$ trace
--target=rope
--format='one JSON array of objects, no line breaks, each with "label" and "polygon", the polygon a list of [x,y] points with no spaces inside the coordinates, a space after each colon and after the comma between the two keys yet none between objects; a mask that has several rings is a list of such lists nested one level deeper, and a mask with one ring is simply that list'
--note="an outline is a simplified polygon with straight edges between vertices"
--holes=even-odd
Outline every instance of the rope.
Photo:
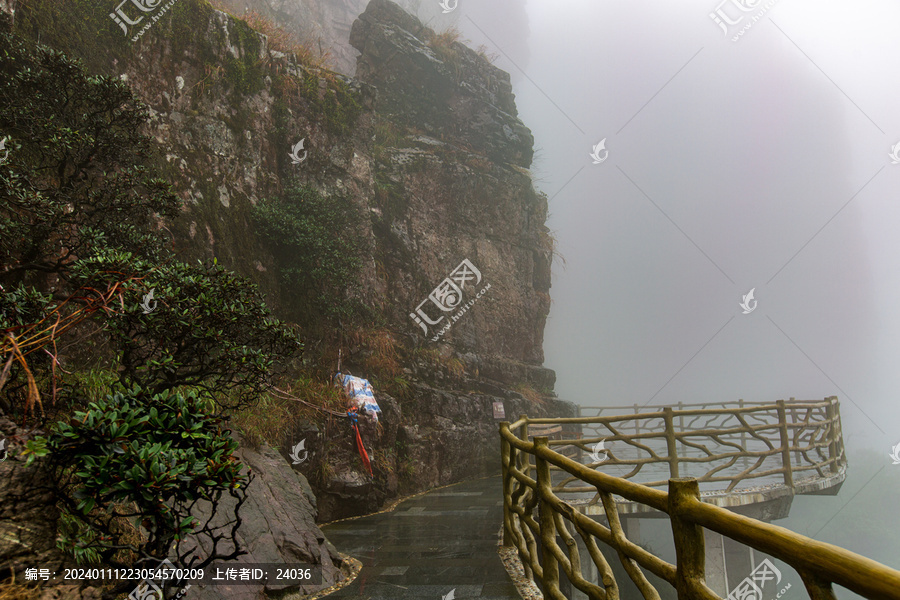
[{"label": "rope", "polygon": [[[371,461],[366,450],[360,434],[358,423],[358,409],[354,408],[345,413],[342,413],[314,405],[299,398],[292,396],[286,391],[274,386],[270,387],[274,394],[282,398],[295,401],[327,414],[339,417],[347,416],[355,433],[355,440],[363,463],[370,475],[374,477],[374,473],[371,465]],[[339,365],[340,363],[340,353],[339,355]]]},{"label": "rope", "polygon": [[299,398],[289,395],[291,394],[272,385],[271,390],[273,390],[284,399],[292,400],[300,403],[325,413],[340,417],[345,416],[345,413],[335,411],[309,403]]}]

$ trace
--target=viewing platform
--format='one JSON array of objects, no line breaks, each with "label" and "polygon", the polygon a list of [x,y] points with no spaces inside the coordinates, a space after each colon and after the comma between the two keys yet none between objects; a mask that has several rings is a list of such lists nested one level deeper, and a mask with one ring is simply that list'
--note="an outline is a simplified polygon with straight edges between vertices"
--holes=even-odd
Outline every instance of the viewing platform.
[{"label": "viewing platform", "polygon": [[[846,476],[847,464],[840,427],[839,406],[836,398],[814,401],[791,400],[772,403],[728,403],[657,406],[580,407],[580,417],[565,419],[527,419],[522,431],[528,438],[548,434],[550,448],[595,470],[651,487],[667,487],[669,478],[690,477],[698,480],[703,501],[766,521],[787,517],[794,494],[837,494]],[[551,467],[556,492],[564,495],[568,503],[588,515],[604,515],[596,490],[558,468]],[[667,517],[664,513],[637,502],[621,501],[619,514],[646,517]]]},{"label": "viewing platform", "polygon": [[[578,418],[520,418],[513,423],[500,423],[503,476],[504,545],[515,547],[527,576],[541,587],[545,597],[554,600],[657,600],[676,597],[680,600],[763,600],[784,595],[783,570],[793,568],[811,600],[836,600],[835,584],[871,599],[900,600],[900,572],[840,547],[824,543],[768,523],[787,516],[795,494],[837,494],[848,473],[837,398],[832,397],[819,401],[789,401],[666,406],[582,408]],[[641,520],[669,518],[668,551],[641,541]]]}]

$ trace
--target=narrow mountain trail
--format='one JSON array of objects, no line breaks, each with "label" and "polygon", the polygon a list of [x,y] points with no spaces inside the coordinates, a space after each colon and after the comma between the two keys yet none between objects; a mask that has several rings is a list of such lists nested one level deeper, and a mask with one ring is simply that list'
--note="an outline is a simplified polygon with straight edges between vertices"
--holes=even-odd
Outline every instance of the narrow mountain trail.
[{"label": "narrow mountain trail", "polygon": [[326,597],[358,600],[419,599],[443,600],[452,590],[454,599],[478,598],[485,600],[521,599],[498,555],[498,533],[502,518],[501,484],[498,476],[452,485],[402,502],[393,511],[334,523],[322,528],[329,539],[340,551],[362,561],[363,567],[354,583]]}]

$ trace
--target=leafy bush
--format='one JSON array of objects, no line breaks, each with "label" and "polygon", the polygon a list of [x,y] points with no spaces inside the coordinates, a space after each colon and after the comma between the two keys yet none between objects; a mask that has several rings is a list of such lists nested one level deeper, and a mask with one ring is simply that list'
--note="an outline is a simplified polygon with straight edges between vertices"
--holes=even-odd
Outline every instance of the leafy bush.
[{"label": "leafy bush", "polygon": [[[122,294],[124,309],[107,321],[107,330],[119,350],[120,376],[124,385],[139,384],[143,389],[156,393],[182,386],[192,386],[203,391],[207,399],[216,401],[224,408],[251,405],[268,386],[276,357],[285,360],[299,351],[302,345],[296,335],[281,322],[273,318],[255,284],[213,263],[209,265],[190,265],[176,262],[155,267],[126,253],[109,251],[89,260],[78,262],[73,270],[73,280],[84,288],[102,288],[117,280],[123,272],[144,272],[141,285],[128,288]],[[147,314],[141,306],[144,294],[154,290],[156,309]]]},{"label": "leafy bush", "polygon": [[[152,227],[157,218],[177,216],[179,203],[166,182],[150,170],[150,139],[139,133],[148,111],[123,82],[115,78],[88,76],[79,63],[47,48],[37,48],[0,33],[0,136],[11,136],[9,160],[0,167],[0,390],[5,394],[0,408],[9,413],[23,397],[25,410],[41,405],[39,388],[51,385],[56,395],[57,340],[64,331],[90,318],[111,338],[119,358],[118,383],[98,382],[112,391],[52,427],[49,437],[28,440],[24,454],[50,468],[63,509],[60,544],[85,562],[98,559],[113,565],[153,566],[168,556],[174,540],[181,564],[193,564],[199,559],[181,542],[192,531],[192,545],[205,535],[210,543],[199,566],[243,555],[235,535],[248,482],[233,454],[236,447],[218,412],[209,410],[211,400],[239,405],[253,401],[272,376],[276,358],[287,358],[301,347],[296,335],[271,316],[254,284],[216,265],[188,265],[174,261]],[[196,507],[216,518],[223,495],[229,495],[223,534],[190,516]],[[97,388],[73,378],[65,386],[81,407]],[[144,311],[139,303],[152,288],[159,302],[154,311]],[[215,548],[224,539],[232,550],[225,555]]]},{"label": "leafy bush", "polygon": [[0,165],[0,239],[0,285],[23,282],[29,274],[56,274],[65,279],[69,265],[78,257],[88,257],[96,248],[117,247],[147,259],[159,259],[165,246],[151,230],[151,213],[175,217],[178,213],[178,200],[165,181],[141,165],[150,155],[149,138],[137,131],[149,116],[147,108],[118,77],[86,76],[79,62],[43,46],[35,50],[13,36],[0,33],[0,107],[0,134],[12,137],[7,146],[12,145],[7,164]]},{"label": "leafy bush", "polygon": [[57,548],[73,556],[78,564],[99,564],[102,558],[95,545],[98,534],[94,530],[78,518],[64,510],[60,512],[60,517],[57,525],[58,531]]},{"label": "leafy bush", "polygon": [[351,200],[338,196],[326,197],[310,187],[299,186],[290,189],[284,197],[259,201],[255,209],[254,220],[262,237],[268,242],[276,257],[283,282],[291,295],[293,307],[301,314],[310,313],[336,318],[348,318],[358,313],[359,307],[353,300],[353,292],[359,289],[356,280],[361,268],[360,245],[353,224],[360,221],[359,210]]},{"label": "leafy bush", "polygon": [[[76,412],[69,421],[56,423],[48,437],[34,442],[29,449],[31,455],[49,455],[49,463],[66,509],[65,529],[77,534],[65,542],[77,547],[76,557],[101,558],[105,564],[119,565],[116,554],[128,550],[142,558],[165,557],[174,541],[180,561],[191,565],[191,548],[185,549],[180,545],[187,533],[212,537],[216,529],[190,515],[199,502],[211,504],[214,510],[225,492],[243,503],[250,477],[241,473],[242,466],[233,455],[237,445],[223,425],[223,419],[204,413],[202,401],[194,391],[166,391],[152,396],[135,387],[90,404],[87,410]],[[124,541],[120,524],[123,519],[133,520],[141,526],[141,540],[137,543]],[[199,564],[209,564],[216,553],[212,551]]]},{"label": "leafy bush", "polygon": [[0,37],[0,136],[7,138],[8,158],[0,167],[0,352],[5,362],[8,355],[16,358],[0,387],[5,395],[0,404],[4,411],[13,415],[23,406],[25,415],[42,405],[36,384],[45,377],[55,380],[55,342],[64,331],[104,308],[107,301],[97,290],[81,290],[70,282],[73,265],[112,247],[148,260],[161,260],[166,246],[152,230],[153,215],[177,216],[179,202],[167,183],[142,164],[151,156],[149,138],[137,131],[147,118],[147,108],[119,78],[87,75],[79,62],[48,48],[35,45],[3,32]]},{"label": "leafy bush", "polygon": [[117,370],[94,367],[90,369],[68,373],[62,379],[62,385],[73,394],[82,394],[90,402],[95,402],[116,391],[120,382]]},{"label": "leafy bush", "polygon": [[[16,145],[8,164],[0,165],[0,284],[4,292],[0,307],[0,357],[13,352],[18,360],[10,374],[3,409],[10,409],[23,398],[25,407],[41,406],[31,381],[41,379],[35,368],[49,369],[54,352],[34,352],[54,343],[61,332],[58,324],[98,316],[118,346],[124,384],[137,383],[151,393],[183,385],[200,386],[210,395],[230,396],[238,403],[249,403],[267,382],[275,357],[292,355],[301,346],[294,335],[271,317],[255,285],[217,266],[190,266],[172,261],[159,237],[150,231],[154,215],[177,216],[179,203],[166,182],[142,165],[150,156],[150,139],[137,131],[147,118],[147,108],[119,78],[87,76],[80,64],[55,51],[30,45],[4,33],[1,41],[9,46],[0,53],[0,104],[7,106],[0,115],[0,133],[12,135]],[[143,294],[154,288],[163,301],[160,310],[146,315],[138,307]],[[25,339],[35,343],[16,355],[14,347]]]}]

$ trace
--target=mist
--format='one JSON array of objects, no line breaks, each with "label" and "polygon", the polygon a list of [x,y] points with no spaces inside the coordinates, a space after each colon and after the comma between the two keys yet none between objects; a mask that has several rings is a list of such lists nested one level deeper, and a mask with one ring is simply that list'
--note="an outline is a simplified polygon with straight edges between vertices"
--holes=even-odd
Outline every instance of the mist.
[{"label": "mist", "polygon": [[[498,66],[511,72],[521,118],[535,132],[535,185],[547,194],[558,255],[554,264],[551,311],[545,334],[545,364],[557,371],[557,394],[584,407],[839,397],[850,468],[842,493],[833,498],[798,496],[783,526],[894,565],[900,549],[889,526],[893,511],[885,503],[900,483],[889,453],[900,440],[900,368],[900,319],[895,305],[900,297],[899,166],[890,155],[900,140],[900,117],[896,110],[900,59],[893,48],[900,6],[882,0],[849,3],[798,1],[760,3],[726,34],[710,15],[720,8],[735,19],[741,14],[731,2],[628,3],[528,0],[528,53],[495,45]],[[502,13],[463,15],[458,25],[475,44],[497,42],[504,27]],[[597,165],[589,154],[605,138],[606,160]],[[747,315],[739,304],[752,289],[757,307]],[[760,18],[733,42],[742,26],[759,14]]]},{"label": "mist", "polygon": [[[527,1],[528,47],[503,46],[504,10],[463,11],[456,23],[468,38],[498,54],[497,65],[511,72],[521,118],[533,130],[538,150],[534,168],[537,186],[550,197],[550,226],[557,240],[551,311],[545,338],[546,365],[558,371],[557,394],[585,406],[823,398],[835,394],[841,402],[845,439],[887,453],[900,437],[900,411],[892,395],[900,386],[900,322],[894,304],[900,293],[900,242],[895,234],[900,214],[894,202],[900,175],[889,154],[900,138],[900,118],[892,107],[898,91],[892,76],[900,65],[892,46],[900,8],[891,3],[786,2],[759,3],[727,36],[711,17],[715,3],[694,1],[669,5],[645,2],[621,3]],[[608,159],[595,165],[589,153],[604,138]],[[745,315],[739,303],[752,288],[758,308]],[[718,6],[735,21],[741,13],[730,3]],[[740,25],[762,16],[739,37]]]},{"label": "mist", "polygon": [[[542,203],[524,183],[529,141],[510,117],[504,77],[449,43],[456,35],[411,40],[422,31],[392,6],[377,6],[358,22],[355,1],[256,3],[252,20],[271,33],[284,20],[321,53],[304,66],[293,42],[262,60],[262,39],[206,5],[143,24],[134,60],[112,60],[116,75],[150,98],[153,131],[183,197],[149,199],[185,217],[175,231],[186,242],[201,231],[193,249],[254,273],[309,340],[287,334],[271,341],[273,359],[307,346],[301,378],[234,420],[244,440],[291,448],[275,470],[275,453],[239,455],[260,479],[243,534],[231,529],[235,552],[244,539],[259,558],[297,559],[297,539],[325,549],[304,557],[371,594],[435,592],[453,576],[473,584],[496,554],[495,536],[511,489],[484,478],[465,491],[442,491],[407,510],[381,509],[402,495],[497,471],[497,420],[514,418],[513,406],[559,415],[571,407],[548,397],[539,363],[546,288]],[[437,31],[454,31],[510,75],[519,118],[534,134],[533,184],[548,198],[554,253],[550,311],[543,338],[544,365],[557,372],[555,394],[584,408],[839,398],[848,467],[839,495],[798,495],[777,524],[900,569],[900,540],[891,527],[900,486],[900,319],[900,140],[898,32],[900,3],[883,0],[689,0],[676,3],[588,0],[396,0]],[[168,397],[176,368],[149,351],[138,367],[128,344],[159,333],[160,345],[190,349],[183,371],[225,344],[219,320],[260,328],[238,311],[258,300],[254,291],[206,274],[191,298],[177,291],[188,276],[166,264],[153,269],[167,276],[128,310],[135,335],[118,334],[128,366],[109,360],[111,374],[170,369],[156,384]],[[450,250],[473,248],[495,291],[451,335],[459,354],[418,346],[402,366],[389,329],[345,333],[343,316],[356,310],[330,281],[361,280],[384,312],[371,325],[399,320],[418,335],[414,305],[397,299],[405,293],[420,302]],[[195,493],[183,486],[185,514],[164,529],[167,507],[153,499],[133,513],[148,550],[165,552],[189,522]],[[108,500],[94,470],[77,468],[72,440],[51,444],[73,506],[91,519],[104,512],[68,478]],[[197,414],[185,441],[223,438],[214,458],[237,470],[236,444],[197,400],[172,394]],[[96,27],[70,32],[65,18],[32,9],[23,31],[83,42]],[[64,550],[53,520],[36,504],[14,513],[18,528]],[[675,563],[672,523],[648,518],[634,538]],[[365,374],[363,392],[345,396],[319,380],[336,353],[337,370]],[[233,348],[251,351],[263,334],[249,328],[229,341],[218,377],[249,365]],[[331,66],[348,74],[359,51],[359,103],[346,80],[318,71],[328,37],[339,37]],[[321,521],[346,521],[365,512],[384,520],[379,526],[345,525],[342,548],[324,542]],[[131,427],[132,448],[161,448],[167,431]],[[84,444],[123,461],[126,425],[109,429],[109,444]],[[23,415],[28,415],[37,386],[13,335],[7,336],[24,369]],[[354,246],[338,243],[353,237],[365,241],[369,274],[352,277]],[[31,124],[48,96],[37,95],[34,106],[10,110],[11,122]],[[238,470],[219,481],[196,475],[196,480],[238,496]],[[49,133],[44,148],[67,145],[81,130],[62,121],[63,143]],[[107,386],[94,370],[75,389],[105,394]],[[140,426],[144,395],[135,384],[128,415]],[[101,65],[117,53],[91,41],[83,47]],[[497,579],[477,582],[486,595],[510,582],[497,563]],[[14,422],[0,433],[35,456]],[[29,191],[17,199],[40,217],[42,194]],[[137,147],[137,128],[102,153]],[[103,8],[100,17],[118,35],[129,27]],[[803,596],[799,574],[778,563],[796,589],[785,600]],[[343,560],[355,552],[366,561],[351,578]],[[399,90],[396,105],[375,103],[376,94]],[[365,398],[383,397],[382,426]],[[50,363],[54,411],[57,391],[55,345]],[[127,493],[146,490],[135,467]],[[112,232],[129,242],[132,230],[114,221]],[[105,552],[125,547],[90,535]],[[430,229],[447,215],[458,217],[452,227]],[[98,13],[90,3],[72,3],[77,12]],[[522,224],[495,236],[494,223]],[[456,103],[430,102],[449,89]],[[133,244],[153,260],[163,252]],[[111,523],[83,521],[107,534]],[[15,225],[18,207],[0,216]],[[359,222],[363,233],[334,226]],[[426,56],[441,69],[416,66]],[[445,129],[433,125],[456,110]],[[502,333],[522,320],[521,332]]]}]

